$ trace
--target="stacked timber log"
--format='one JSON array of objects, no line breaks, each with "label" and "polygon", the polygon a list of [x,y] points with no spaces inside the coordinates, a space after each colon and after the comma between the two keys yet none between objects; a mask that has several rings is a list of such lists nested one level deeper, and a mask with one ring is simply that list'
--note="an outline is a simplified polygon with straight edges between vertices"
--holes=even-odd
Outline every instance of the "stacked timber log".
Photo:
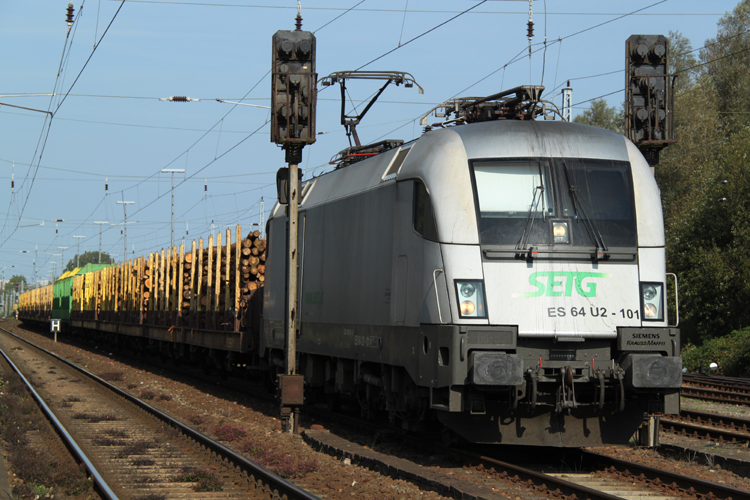
[{"label": "stacked timber log", "polygon": [[190,313],[192,301],[192,286],[194,273],[193,269],[194,251],[190,253],[185,252],[182,262],[182,301],[181,305],[182,311],[184,317]]},{"label": "stacked timber log", "polygon": [[152,293],[153,280],[150,260],[143,259],[144,264],[144,272],[141,277],[142,281],[142,287],[143,291],[141,299],[142,299],[142,309],[144,314],[148,313],[149,307],[149,299]]},{"label": "stacked timber log", "polygon": [[263,286],[265,279],[265,266],[267,241],[260,238],[260,231],[256,231],[250,232],[242,242],[240,269],[238,270],[242,273],[239,317],[242,327],[247,326],[247,312],[250,302],[253,297]]}]

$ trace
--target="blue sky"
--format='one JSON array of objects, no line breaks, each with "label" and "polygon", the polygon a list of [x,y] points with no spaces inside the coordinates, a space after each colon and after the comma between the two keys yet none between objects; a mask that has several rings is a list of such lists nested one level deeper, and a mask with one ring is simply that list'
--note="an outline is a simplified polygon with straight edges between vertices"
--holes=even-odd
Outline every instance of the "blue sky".
[{"label": "blue sky", "polygon": [[[0,103],[54,113],[53,115],[0,105],[0,268],[5,278],[22,273],[32,282],[35,250],[38,280],[51,277],[53,262],[68,261],[77,252],[98,250],[101,227],[103,249],[119,261],[123,258],[123,205],[115,202],[128,200],[127,251],[129,259],[170,246],[170,174],[158,173],[163,169],[186,169],[186,174],[175,174],[175,242],[189,241],[241,223],[245,234],[260,218],[260,198],[269,212],[275,200],[275,171],[284,164],[284,153],[271,142],[267,109],[215,102],[220,99],[268,106],[270,102],[271,37],[278,29],[294,29],[297,0],[160,0],[76,0],[75,19],[69,34],[65,19],[68,0],[0,1]],[[526,83],[546,85],[545,97],[560,105],[559,88],[570,78],[573,90],[574,116],[587,108],[589,100],[604,95],[611,106],[619,106],[624,96],[624,41],[632,34],[665,34],[679,30],[697,48],[716,35],[716,23],[737,1],[651,0],[641,1],[533,0],[534,37],[530,59],[526,35],[529,1],[465,0],[303,0],[303,29],[316,31],[318,76],[353,69],[408,71],[425,90],[390,86],[357,129],[364,143],[390,138],[410,140],[420,136],[419,117],[437,104],[455,96],[483,96]],[[316,143],[303,149],[305,179],[329,170],[328,160],[349,144],[340,121],[339,88],[320,88]],[[377,89],[376,82],[355,81],[347,84],[351,100],[346,109],[358,106]],[[189,96],[198,102],[178,103],[159,100],[171,96]]]}]

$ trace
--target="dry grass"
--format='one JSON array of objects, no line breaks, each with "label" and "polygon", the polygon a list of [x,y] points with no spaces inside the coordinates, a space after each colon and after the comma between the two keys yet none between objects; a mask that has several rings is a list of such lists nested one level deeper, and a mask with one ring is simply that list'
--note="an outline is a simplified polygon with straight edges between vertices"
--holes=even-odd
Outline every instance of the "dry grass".
[{"label": "dry grass", "polygon": [[193,482],[197,483],[192,489],[197,492],[210,491],[223,491],[223,483],[215,474],[205,469],[195,468],[184,468],[178,475],[173,477],[172,480],[176,482]]}]

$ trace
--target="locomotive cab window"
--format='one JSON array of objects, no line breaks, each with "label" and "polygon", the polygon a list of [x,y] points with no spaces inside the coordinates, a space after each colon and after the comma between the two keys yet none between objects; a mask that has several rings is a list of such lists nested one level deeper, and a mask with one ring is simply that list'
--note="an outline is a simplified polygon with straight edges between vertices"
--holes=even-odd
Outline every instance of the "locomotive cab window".
[{"label": "locomotive cab window", "polygon": [[636,247],[636,228],[632,179],[629,163],[620,161],[567,158],[533,158],[527,159],[473,161],[471,167],[479,225],[480,243],[488,245],[503,245],[525,248],[529,246],[544,245],[563,250],[572,246],[595,247],[600,234],[607,247]]},{"label": "locomotive cab window", "polygon": [[414,186],[413,221],[414,230],[419,234],[428,240],[437,241],[437,232],[431,200],[431,198],[423,183],[419,181],[415,181]]}]

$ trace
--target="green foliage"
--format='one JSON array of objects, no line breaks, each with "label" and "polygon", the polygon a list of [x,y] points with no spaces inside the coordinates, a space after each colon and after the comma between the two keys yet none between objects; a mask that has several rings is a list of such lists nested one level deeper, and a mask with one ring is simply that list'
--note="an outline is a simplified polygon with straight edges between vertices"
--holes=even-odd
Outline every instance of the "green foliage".
[{"label": "green foliage", "polygon": [[719,102],[719,108],[728,131],[736,132],[750,123],[750,116],[747,112],[750,107],[750,79],[748,74],[750,66],[750,0],[741,0],[732,12],[727,14],[719,21],[717,37],[706,42],[705,48],[701,50],[701,59],[706,65],[706,71],[715,86]]},{"label": "green foliage", "polygon": [[572,122],[608,129],[619,133],[623,133],[624,125],[624,117],[622,108],[619,110],[614,107],[608,107],[605,99],[595,99],[591,101],[591,106],[581,114],[577,115]]},{"label": "green foliage", "polygon": [[750,325],[750,310],[747,306],[750,300],[750,199],[746,194],[750,184],[750,127],[732,136],[716,153],[716,164],[710,177],[711,181],[705,185],[700,196],[692,200],[681,224],[673,223],[669,237],[668,266],[680,276],[680,299],[682,310],[683,328],[691,340],[698,341],[720,336]]},{"label": "green foliage", "polygon": [[[26,280],[25,276],[21,275],[13,275],[7,282],[6,286],[10,288],[15,287],[16,284],[19,284],[23,283],[23,289],[26,290],[27,281]],[[20,292],[20,288],[19,286],[19,290]]]},{"label": "green foliage", "polygon": [[725,336],[709,340],[699,347],[695,345],[688,345],[682,350],[683,366],[691,372],[698,372],[702,366],[705,370],[712,362],[720,366],[715,374],[739,377],[750,377],[750,327],[742,330],[735,331]]},{"label": "green foliage", "polygon": [[99,251],[90,251],[73,257],[67,264],[64,271],[70,271],[78,267],[82,267],[89,263],[98,264],[110,264],[115,262],[107,252],[101,252],[101,261],[99,260]]},{"label": "green foliage", "polygon": [[667,268],[678,275],[680,282],[680,314],[683,337],[698,345],[750,325],[750,310],[747,306],[750,295],[750,203],[747,194],[750,190],[750,92],[750,0],[742,0],[733,11],[719,20],[717,38],[709,40],[697,60],[689,41],[679,33],[670,32],[670,72],[677,73],[674,97],[674,121],[677,143],[664,150],[655,175],[661,190],[667,243]]},{"label": "green foliage", "polygon": [[678,93],[692,84],[700,73],[699,64],[692,46],[688,38],[678,32],[669,31],[669,65],[668,72],[671,74],[678,74],[675,84],[674,90]]}]

